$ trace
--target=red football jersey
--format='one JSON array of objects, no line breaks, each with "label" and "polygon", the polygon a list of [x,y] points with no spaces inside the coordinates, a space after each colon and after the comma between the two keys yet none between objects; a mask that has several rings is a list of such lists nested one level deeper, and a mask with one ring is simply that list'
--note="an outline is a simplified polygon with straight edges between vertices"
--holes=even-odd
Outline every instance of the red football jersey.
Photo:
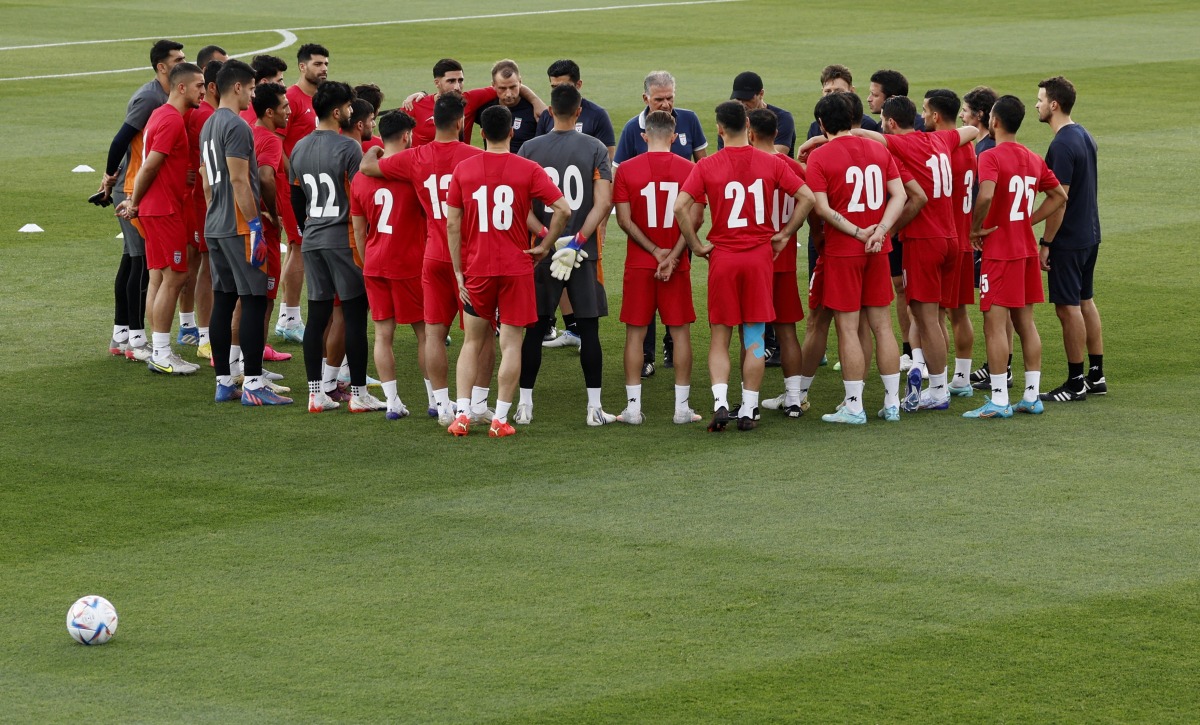
[{"label": "red football jersey", "polygon": [[256,126],[258,118],[252,104],[250,107],[240,113],[239,116],[244,120],[252,127]]},{"label": "red football jersey", "polygon": [[[686,181],[694,166],[692,162],[670,152],[647,152],[634,157],[619,166],[614,180],[613,203],[629,203],[632,222],[656,245],[669,250],[677,244],[681,235],[674,216],[674,205],[680,188]],[[631,239],[627,243],[626,268],[657,269],[658,263],[654,256]],[[676,272],[686,272],[690,267],[689,255],[685,253],[680,256]]]},{"label": "red football jersey", "polygon": [[316,116],[312,104],[312,97],[307,94],[296,84],[287,89],[286,95],[290,108],[290,114],[284,137],[284,152],[290,158],[295,145],[302,139],[315,130],[317,123]]},{"label": "red football jersey", "polygon": [[290,188],[283,153],[283,140],[277,133],[257,124],[253,126],[255,149],[255,157],[259,167],[268,166],[274,170],[275,184],[276,188],[275,201],[277,213],[282,213],[283,209],[290,208]]},{"label": "red football jersey", "polygon": [[371,139],[362,141],[361,144],[364,152],[370,148],[375,147],[384,148],[384,141],[378,136],[374,135]]},{"label": "red football jersey", "polygon": [[983,258],[993,260],[1010,260],[1038,256],[1037,244],[1030,219],[1034,209],[1034,200],[1037,192],[1046,191],[1061,184],[1040,156],[1017,142],[1000,143],[979,159],[979,182],[993,181],[996,185],[991,205],[983,224],[984,229],[996,227],[996,231],[985,237],[983,244]]},{"label": "red football jersey", "polygon": [[512,276],[532,273],[533,258],[523,252],[530,247],[527,220],[534,197],[548,207],[564,195],[538,163],[512,154],[483,153],[460,163],[452,174],[446,205],[462,210],[462,256],[465,276]]},{"label": "red football jersey", "polygon": [[419,148],[413,148],[379,161],[380,169],[386,179],[407,182],[415,189],[426,220],[427,232],[424,258],[450,263],[446,230],[446,216],[445,209],[451,174],[461,161],[485,152],[461,142],[455,141],[447,143],[431,143]]},{"label": "red football jersey", "polygon": [[[437,96],[430,94],[416,101],[410,114],[416,121],[412,143],[414,147],[433,142],[436,132],[433,116],[434,108]],[[465,121],[461,139],[469,144],[471,140],[475,112],[483,105],[497,98],[496,90],[490,86],[462,92],[466,104],[464,109]]]},{"label": "red football jersey", "polygon": [[721,248],[736,251],[746,250],[769,243],[773,233],[768,214],[769,201],[777,189],[793,196],[804,183],[780,157],[748,146],[726,147],[716,154],[699,160],[681,189],[700,202],[707,202],[710,209],[711,227],[707,235],[708,242]]},{"label": "red football jersey", "polygon": [[967,143],[956,148],[951,157],[951,166],[955,185],[954,196],[954,212],[960,251],[971,251],[970,232],[972,223],[973,201],[973,191],[978,171],[977,159],[973,144]]},{"label": "red football jersey", "polygon": [[[796,202],[794,196],[785,194],[781,189],[777,189],[771,198],[769,217],[773,230],[779,232],[791,219]],[[774,272],[795,272],[797,268],[797,235],[793,234],[787,241],[786,245],[774,261]],[[802,165],[786,154],[775,154],[785,162],[800,179],[805,184],[806,174]]]},{"label": "red football jersey", "polygon": [[[860,228],[873,226],[882,220],[888,198],[886,184],[892,179],[906,180],[892,154],[878,142],[852,136],[839,136],[819,147],[810,154],[807,169],[807,181],[813,193],[826,193],[829,207]],[[866,254],[864,243],[844,233],[832,224],[826,224],[823,255],[836,256],[861,256]],[[890,234],[881,252],[885,253],[891,250]]]},{"label": "red football jersey", "polygon": [[183,115],[170,104],[163,104],[151,114],[144,131],[143,153],[146,157],[152,152],[158,152],[166,155],[155,178],[140,201],[138,213],[142,216],[169,216],[181,213],[187,192],[187,174],[190,162],[189,142]]},{"label": "red football jersey", "polygon": [[351,181],[351,215],[366,218],[368,226],[363,275],[396,279],[403,279],[421,276],[426,234],[425,220],[415,188],[408,182],[374,178],[360,173]]},{"label": "red football jersey", "polygon": [[901,135],[887,135],[888,148],[896,159],[918,183],[928,198],[926,205],[920,209],[916,217],[899,232],[901,240],[957,237],[957,227],[954,212],[954,194],[956,187],[950,159],[959,141],[959,133],[955,130],[927,132],[915,131]]},{"label": "red football jersey", "polygon": [[[205,101],[201,102],[198,108],[192,109],[185,115],[185,125],[187,130],[189,142],[189,170],[198,172],[200,165],[200,139],[201,131],[205,123],[215,112],[216,108]],[[192,191],[192,198],[203,208],[206,204],[203,189],[203,183],[197,175]],[[203,223],[203,218],[198,222]]]}]

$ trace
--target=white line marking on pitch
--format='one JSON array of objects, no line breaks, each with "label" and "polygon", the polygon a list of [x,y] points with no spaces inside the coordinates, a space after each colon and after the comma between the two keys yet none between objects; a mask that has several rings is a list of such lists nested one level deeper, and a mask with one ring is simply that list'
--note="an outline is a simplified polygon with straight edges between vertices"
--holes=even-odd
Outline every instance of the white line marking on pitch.
[{"label": "white line marking on pitch", "polygon": [[[219,32],[170,36],[175,39],[219,37],[274,32],[321,30],[470,20],[507,18],[566,13],[596,12],[617,10],[732,3],[741,2],[745,0],[686,0],[678,2],[659,2],[579,8],[571,8],[443,17],[439,18],[423,18],[287,28]],[[79,41],[0,47],[0,51],[32,49],[159,40],[163,35],[143,37]],[[101,71],[95,73],[107,73],[128,72],[125,70]],[[39,78],[66,77],[62,76],[36,76]],[[0,80],[18,80],[5,78]]]},{"label": "white line marking on pitch", "polygon": [[[148,70],[144,65],[134,68],[111,70],[93,71],[46,75],[0,78],[0,82],[10,81],[34,80],[78,77],[122,73]],[[259,33],[272,32],[277,33],[282,37],[282,41],[268,48],[234,54],[230,57],[243,57],[272,52],[291,46],[297,42],[297,36],[289,30],[280,29],[269,31],[254,31]]]}]

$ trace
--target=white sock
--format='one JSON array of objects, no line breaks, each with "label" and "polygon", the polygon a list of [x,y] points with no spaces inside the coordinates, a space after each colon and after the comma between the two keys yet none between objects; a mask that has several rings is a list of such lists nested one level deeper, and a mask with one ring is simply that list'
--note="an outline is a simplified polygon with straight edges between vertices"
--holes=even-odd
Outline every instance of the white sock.
[{"label": "white sock", "polygon": [[195,312],[185,312],[179,311],[179,321],[181,326],[195,327]]},{"label": "white sock", "polygon": [[293,307],[285,307],[286,312],[290,323],[298,325],[302,323],[302,314],[300,305]]},{"label": "white sock", "polygon": [[231,345],[230,352],[230,373],[235,376],[242,374],[242,366],[241,361],[242,355],[240,345]]},{"label": "white sock", "polygon": [[712,392],[714,399],[714,411],[719,408],[723,407],[728,408],[729,404],[727,399],[728,395],[728,384],[712,384]]},{"label": "white sock", "polygon": [[129,327],[122,325],[113,325],[113,340],[119,343],[127,342],[129,338]]},{"label": "white sock", "polygon": [[495,415],[495,419],[502,423],[507,423],[507,417],[512,405],[511,401],[502,401],[498,400]]},{"label": "white sock", "polygon": [[427,394],[427,401],[428,407],[436,407],[436,401],[430,380],[426,378],[424,382]]},{"label": "white sock", "polygon": [[310,395],[323,394],[322,386],[322,382],[318,380],[309,380],[308,383],[308,391]]},{"label": "white sock", "polygon": [[590,408],[602,408],[601,397],[601,388],[587,388],[588,406]]},{"label": "white sock", "polygon": [[440,410],[450,410],[451,403],[448,392],[448,388],[442,388],[433,391],[434,405]]},{"label": "white sock", "polygon": [[927,367],[922,348],[913,348],[912,353],[912,358],[914,366]]},{"label": "white sock", "polygon": [[340,369],[339,367],[333,367],[323,360],[323,389],[326,393],[331,392],[337,388],[337,379]]},{"label": "white sock", "polygon": [[366,386],[356,386],[352,385],[350,390],[353,397],[357,398],[366,394],[367,390]]},{"label": "white sock", "polygon": [[814,380],[814,377],[802,376],[798,376],[800,381],[800,388],[801,402],[808,398],[809,391]]},{"label": "white sock", "polygon": [[278,320],[281,325],[284,322],[288,314],[288,311],[290,308],[283,304],[278,305]]},{"label": "white sock", "polygon": [[251,377],[247,377],[243,382],[243,389],[248,390],[258,390],[265,387],[265,380],[260,376],[253,376]]},{"label": "white sock", "polygon": [[785,406],[800,405],[803,400],[801,390],[802,380],[801,376],[789,376],[784,378],[785,390]]},{"label": "white sock", "polygon": [[522,405],[532,407],[533,405],[533,389],[519,388],[519,404]]},{"label": "white sock", "polygon": [[947,375],[944,370],[941,374],[930,374],[928,389],[933,400],[944,400],[949,394],[946,388],[947,379]]},{"label": "white sock", "polygon": [[746,390],[743,386],[742,404],[738,414],[739,417],[753,417],[754,409],[758,406],[759,400],[759,391]]},{"label": "white sock", "polygon": [[141,347],[147,345],[147,339],[144,329],[130,329],[128,333],[128,344],[132,347]]},{"label": "white sock", "polygon": [[970,383],[970,378],[972,362],[970,358],[963,359],[959,358],[955,358],[955,367],[953,379],[953,385],[957,388],[962,388],[967,387]]},{"label": "white sock", "polygon": [[382,389],[385,395],[385,398],[390,405],[394,400],[398,402],[397,381],[394,380],[382,382]]},{"label": "white sock", "polygon": [[862,397],[864,382],[860,380],[858,381],[844,381],[844,385],[846,393],[845,402],[845,407],[848,413],[858,414],[863,412]]},{"label": "white sock", "polygon": [[642,384],[635,385],[626,385],[627,409],[633,412],[640,412],[641,406]]},{"label": "white sock", "polygon": [[1023,398],[1024,402],[1034,402],[1038,397],[1040,390],[1040,371],[1030,371],[1026,370],[1025,375],[1025,388]]},{"label": "white sock", "polygon": [[224,376],[217,376],[217,383],[223,386],[228,387],[233,386],[233,376],[229,375]]},{"label": "white sock", "polygon": [[470,411],[471,403],[470,398],[459,397],[456,402],[457,414],[466,414]]},{"label": "white sock", "polygon": [[490,388],[473,386],[471,396],[471,404],[470,408],[472,413],[476,415],[482,414],[486,412],[488,399],[490,392]]},{"label": "white sock", "polygon": [[199,327],[199,345],[211,344],[210,340],[210,336],[209,327]]},{"label": "white sock", "polygon": [[152,355],[154,360],[159,361],[164,361],[170,356],[171,352],[170,342],[171,336],[169,332],[166,333],[152,332]]},{"label": "white sock", "polygon": [[1007,383],[1007,372],[998,375],[994,374],[990,374],[991,384],[991,402],[998,406],[1004,407],[1010,405]]},{"label": "white sock", "polygon": [[885,394],[883,406],[886,408],[894,407],[898,407],[900,403],[899,397],[900,373],[888,375],[880,375],[885,390]]},{"label": "white sock", "polygon": [[687,409],[690,396],[690,385],[674,385],[675,395],[675,406],[677,410],[683,410]]}]

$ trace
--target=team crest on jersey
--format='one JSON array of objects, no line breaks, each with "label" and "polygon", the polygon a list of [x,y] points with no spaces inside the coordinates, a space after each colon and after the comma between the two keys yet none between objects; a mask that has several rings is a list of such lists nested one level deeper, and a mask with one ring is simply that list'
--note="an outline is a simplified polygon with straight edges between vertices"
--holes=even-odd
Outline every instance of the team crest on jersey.
[{"label": "team crest on jersey", "polygon": [[270,291],[275,289],[276,283],[276,279],[273,277],[267,277],[267,290]]},{"label": "team crest on jersey", "polygon": [[678,138],[680,145],[685,146],[687,145],[687,137],[686,133],[678,133]]},{"label": "team crest on jersey", "polygon": [[173,260],[174,264],[180,264],[182,261],[182,252],[178,251],[174,251]]},{"label": "team crest on jersey", "polygon": [[578,122],[575,126],[575,130],[578,132],[582,133],[583,131],[583,124]]},{"label": "team crest on jersey", "polygon": [[513,120],[513,130],[520,130],[522,123],[523,118],[515,117]]}]

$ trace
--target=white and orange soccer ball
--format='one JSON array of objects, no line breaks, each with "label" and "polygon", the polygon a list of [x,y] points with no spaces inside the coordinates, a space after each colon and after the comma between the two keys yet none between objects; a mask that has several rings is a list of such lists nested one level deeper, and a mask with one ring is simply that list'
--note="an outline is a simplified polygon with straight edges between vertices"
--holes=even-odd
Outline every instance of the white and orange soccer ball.
[{"label": "white and orange soccer ball", "polygon": [[73,639],[84,645],[99,645],[107,642],[116,634],[118,623],[118,615],[112,604],[105,598],[95,595],[87,595],[77,600],[69,609],[66,618],[67,631]]}]

